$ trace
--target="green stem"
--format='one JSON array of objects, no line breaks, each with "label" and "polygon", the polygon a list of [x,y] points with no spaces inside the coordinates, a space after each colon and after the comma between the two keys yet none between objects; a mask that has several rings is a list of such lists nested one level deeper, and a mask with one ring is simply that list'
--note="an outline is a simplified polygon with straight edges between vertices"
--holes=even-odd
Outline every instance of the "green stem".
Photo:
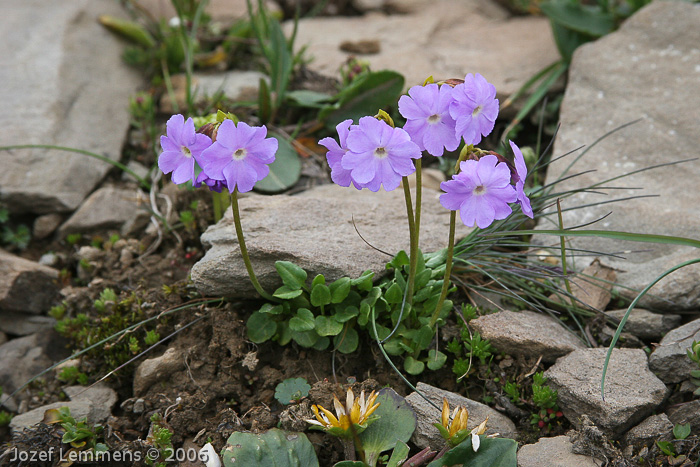
[{"label": "green stem", "polygon": [[451,211],[450,216],[450,224],[447,256],[446,260],[445,271],[441,293],[437,304],[430,321],[429,326],[434,329],[447,294],[450,284],[450,278],[453,260],[455,234],[456,218],[456,211]]},{"label": "green stem", "polygon": [[212,203],[212,207],[214,216],[214,222],[217,223],[222,218],[223,214],[222,210],[221,195],[211,190]]},{"label": "green stem", "polygon": [[[560,238],[560,245],[562,268],[562,274],[564,279],[565,287],[568,293],[571,304],[574,310],[577,309],[576,301],[572,290],[570,282],[568,278],[567,270],[566,247],[565,240],[565,236],[561,235]],[[564,231],[563,224],[563,220],[561,206],[560,201],[561,200],[557,199],[557,205],[558,221],[560,230]]]},{"label": "green stem", "polygon": [[422,168],[421,159],[416,159],[416,195],[415,218],[415,238],[416,248],[418,249],[419,245],[420,225],[421,216],[422,196]]},{"label": "green stem", "polygon": [[406,205],[409,229],[410,252],[409,261],[409,273],[406,296],[406,303],[409,307],[412,303],[415,278],[415,274],[417,266],[417,237],[415,220],[412,203],[410,189],[408,182],[408,178],[404,176],[403,179],[403,185]]},{"label": "green stem", "polygon": [[264,291],[257,279],[254,273],[245,242],[240,221],[240,216],[238,206],[237,188],[236,187],[231,195],[231,205],[234,223],[242,257],[244,261],[249,277],[255,289],[261,297],[273,302],[278,302],[278,300]]}]

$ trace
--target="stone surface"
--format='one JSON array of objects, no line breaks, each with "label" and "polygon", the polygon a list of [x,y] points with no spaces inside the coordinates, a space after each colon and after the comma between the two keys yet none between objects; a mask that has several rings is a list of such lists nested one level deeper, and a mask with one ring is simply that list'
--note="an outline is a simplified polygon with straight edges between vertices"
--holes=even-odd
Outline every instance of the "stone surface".
[{"label": "stone surface", "polygon": [[[343,276],[356,277],[369,268],[379,275],[385,271],[385,264],[390,258],[367,245],[354,230],[353,221],[366,241],[375,247],[392,254],[409,249],[409,238],[402,190],[372,192],[330,185],[321,185],[295,196],[252,196],[241,199],[239,204],[246,244],[257,277],[263,287],[271,292],[282,283],[273,264],[278,260],[292,261],[306,270],[312,279],[317,274],[323,274],[328,282]],[[198,290],[205,296],[243,297],[255,295],[240,254],[230,211],[218,224],[209,228],[201,237],[202,243],[209,249],[204,257],[192,267],[191,276]],[[446,248],[450,213],[438,203],[439,192],[425,189],[423,195],[420,247],[424,253]],[[464,236],[469,230],[458,222],[457,237]]]},{"label": "stone surface", "polygon": [[[586,307],[594,310],[603,311],[611,300],[611,293],[616,276],[616,271],[602,264],[596,260],[578,274],[574,275],[570,280],[570,284],[573,295],[579,306]],[[568,301],[569,297],[564,297],[557,295],[552,295],[550,298],[557,302]]]},{"label": "stone surface", "polygon": [[29,315],[24,313],[7,311],[0,311],[0,331],[17,336],[25,336],[39,332],[52,330],[56,323],[56,319],[46,316],[41,316]]},{"label": "stone surface", "polygon": [[8,253],[0,248],[0,313],[11,311],[32,314],[39,314],[47,312],[53,301],[58,295],[58,288],[56,282],[59,274],[56,270]]},{"label": "stone surface", "polygon": [[606,352],[605,348],[577,350],[560,359],[544,373],[548,385],[558,391],[558,403],[565,416],[576,427],[581,427],[581,417],[586,414],[591,421],[609,435],[615,437],[647,416],[662,403],[667,393],[667,387],[648,369],[646,353],[640,349],[614,349],[607,371],[605,383],[605,401],[601,398],[600,383]]},{"label": "stone surface", "polygon": [[110,417],[112,408],[118,400],[118,394],[111,388],[102,383],[99,383],[91,387],[79,386],[69,386],[62,389],[72,401],[89,401],[92,405],[90,412],[92,419],[103,423]]},{"label": "stone surface", "polygon": [[[680,325],[682,318],[680,315],[667,313],[663,314],[651,312],[647,310],[635,307],[632,311],[624,327],[624,331],[628,332],[641,339],[646,339],[651,340],[660,338],[667,333]],[[614,318],[619,322],[625,314],[628,309],[615,310],[607,311],[606,314]]]},{"label": "stone surface", "polygon": [[[4,26],[0,32],[0,38],[4,51],[0,58],[0,98],[4,110],[0,116],[0,139],[3,145],[46,144],[86,150],[115,159],[120,159],[123,141],[129,125],[128,100],[142,82],[139,72],[124,65],[122,58],[122,43],[95,20],[99,14],[125,16],[118,3],[108,0],[57,0],[49,3],[39,0],[3,3]],[[31,212],[39,214],[73,211],[113,166],[81,154],[47,149],[19,149],[0,152],[0,199],[12,212]]]},{"label": "stone surface", "polygon": [[143,395],[152,385],[160,381],[167,380],[171,374],[185,367],[184,358],[174,347],[170,347],[163,355],[143,361],[138,367],[134,375],[133,390],[135,396]]},{"label": "stone surface", "polygon": [[[555,144],[554,155],[560,155],[593,142],[615,128],[639,119],[639,122],[608,137],[593,147],[569,170],[568,175],[596,169],[556,185],[556,191],[580,189],[613,177],[654,165],[695,157],[698,146],[697,128],[700,117],[700,13],[700,6],[683,2],[654,1],[622,24],[618,31],[578,48],[574,55],[560,116],[561,126]],[[700,225],[700,217],[696,215],[700,199],[697,180],[700,176],[700,161],[695,160],[678,166],[668,166],[640,173],[609,183],[618,189],[576,194],[563,202],[563,209],[638,195],[659,195],[655,198],[636,199],[572,210],[564,212],[564,225],[571,226],[589,223],[613,211],[611,215],[587,228],[682,236],[696,238]],[[644,244],[594,237],[570,237],[570,247],[599,252],[624,252],[624,258],[606,257],[601,261],[619,270],[617,283],[640,291],[664,271],[687,260],[697,258],[697,249],[667,245]],[[640,305],[674,311],[700,307],[700,264],[677,270],[654,287]],[[569,156],[548,165],[547,184],[563,176],[574,157]],[[540,236],[536,240],[545,245],[558,245],[558,237]],[[583,268],[590,259],[579,257],[576,265]],[[621,288],[622,295],[636,296],[636,292]]]},{"label": "stone surface", "polygon": [[671,407],[667,411],[668,419],[675,425],[690,423],[693,434],[700,431],[700,398],[692,401]]},{"label": "stone surface", "polygon": [[572,450],[572,444],[568,436],[563,435],[561,436],[546,438],[540,438],[537,443],[522,446],[517,453],[517,463],[518,467],[599,467],[604,463],[591,457],[574,453]]},{"label": "stone surface", "polygon": [[106,186],[97,190],[88,197],[79,208],[60,228],[58,233],[61,237],[73,233],[84,233],[102,229],[119,229],[123,235],[135,232],[144,227],[151,215],[145,210],[144,204],[148,205],[148,201],[143,193],[137,189],[124,189],[111,186]]},{"label": "stone surface", "polygon": [[437,429],[432,424],[440,422],[443,397],[449,401],[451,411],[459,405],[466,407],[469,413],[467,429],[472,429],[477,426],[488,416],[488,421],[486,434],[499,433],[501,437],[510,438],[515,437],[516,427],[510,419],[486,405],[466,398],[460,395],[419,382],[415,388],[441,409],[439,410],[430,405],[419,393],[413,392],[406,397],[406,401],[411,405],[417,415],[417,425],[411,441],[421,449],[429,446],[434,450],[438,449],[445,445],[444,439],[440,435]]},{"label": "stone surface", "polygon": [[56,230],[63,221],[63,217],[59,214],[54,213],[52,214],[47,214],[37,217],[34,222],[32,232],[32,237],[38,240],[46,238]]},{"label": "stone surface", "polygon": [[489,339],[495,348],[512,356],[541,357],[546,362],[551,362],[575,350],[585,348],[585,344],[566,328],[556,319],[544,314],[527,311],[516,312],[508,311],[502,311],[482,316],[470,322],[470,326],[484,338]]},{"label": "stone surface", "polygon": [[666,414],[659,414],[650,416],[642,422],[628,431],[622,438],[622,443],[628,446],[632,446],[636,449],[646,446],[650,448],[656,441],[668,441],[673,439],[673,431],[674,425]]},{"label": "stone surface", "polygon": [[[38,333],[31,335],[14,339],[0,346],[0,385],[3,389],[3,397],[12,393],[30,379],[53,364],[52,357],[65,353],[64,344],[60,343],[53,339],[52,333]],[[3,405],[11,410],[16,411],[22,396],[18,395],[11,399],[3,401]]]},{"label": "stone surface", "polygon": [[[339,77],[338,71],[352,53],[339,50],[342,43],[357,43],[361,41],[377,41],[380,49],[378,53],[358,57],[367,61],[373,70],[390,69],[402,73],[406,79],[406,88],[420,84],[431,74],[435,79],[462,78],[468,73],[479,73],[495,85],[500,97],[510,95],[525,83],[535,73],[558,59],[559,55],[553,41],[548,20],[543,17],[509,17],[508,13],[494,2],[486,0],[438,0],[431,2],[421,2],[407,15],[388,15],[373,13],[358,17],[318,17],[300,20],[295,46],[296,50],[307,45],[307,55],[313,58],[309,68],[328,76]],[[292,24],[287,22],[285,32],[291,33]],[[410,31],[410,39],[405,35]]]},{"label": "stone surface", "polygon": [[660,379],[667,383],[676,383],[690,378],[689,371],[697,369],[697,365],[689,359],[686,352],[690,347],[693,341],[700,341],[700,318],[699,318],[669,332],[664,337],[649,358],[649,367]]},{"label": "stone surface", "polygon": [[[247,11],[246,0],[210,0],[205,8],[205,12],[210,15],[213,20],[218,21],[228,21],[247,17]],[[157,18],[170,19],[177,16],[171,0],[139,0],[135,2],[142,7],[152,15]],[[266,0],[265,3],[268,9],[272,11],[279,10],[275,2]],[[256,6],[257,0],[252,2]]]},{"label": "stone surface", "polygon": [[94,405],[90,400],[84,399],[76,401],[70,401],[58,402],[46,405],[16,416],[10,421],[10,428],[13,433],[21,432],[25,428],[30,427],[42,421],[47,410],[56,409],[63,407],[69,407],[71,416],[77,420],[87,417],[89,423],[103,423],[107,420],[96,420],[92,412]]}]

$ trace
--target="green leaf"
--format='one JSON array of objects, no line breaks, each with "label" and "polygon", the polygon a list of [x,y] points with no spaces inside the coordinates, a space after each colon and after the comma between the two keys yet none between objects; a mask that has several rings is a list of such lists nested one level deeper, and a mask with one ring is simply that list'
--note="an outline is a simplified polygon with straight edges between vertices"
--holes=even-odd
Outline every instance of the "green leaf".
[{"label": "green leaf", "polygon": [[413,337],[413,341],[416,343],[416,347],[420,349],[424,349],[428,347],[433,339],[434,333],[433,329],[427,325],[423,325]]},{"label": "green leaf", "polygon": [[349,461],[345,460],[347,461],[342,461],[335,464],[334,465],[333,467],[371,467],[365,463],[361,461]]},{"label": "green leaf", "polygon": [[684,424],[674,425],[673,432],[675,439],[684,440],[690,435],[691,431],[691,424],[689,423]]},{"label": "green leaf", "polygon": [[261,313],[265,313],[269,314],[276,315],[283,313],[284,309],[285,308],[281,305],[277,305],[269,303],[265,303],[260,309],[259,312]]},{"label": "green leaf", "polygon": [[272,111],[272,107],[271,94],[266,79],[260,77],[258,88],[258,115],[260,119],[263,123],[267,123],[271,117]]},{"label": "green leaf", "polygon": [[426,365],[422,362],[409,355],[405,358],[404,363],[404,370],[408,373],[412,375],[417,375],[423,372]]},{"label": "green leaf", "polygon": [[100,15],[97,20],[105,27],[111,31],[133,42],[142,46],[147,49],[153,49],[156,45],[155,40],[148,30],[138,23],[131,21],[121,19],[108,15]]},{"label": "green leaf", "polygon": [[315,276],[312,282],[312,287],[318,284],[324,284],[325,286],[326,282],[325,277],[321,274],[319,274]]},{"label": "green leaf", "polygon": [[295,331],[291,331],[291,336],[293,340],[303,347],[309,348],[311,347],[315,347],[319,340],[319,335],[313,330],[308,331],[299,332]]},{"label": "green leaf", "polygon": [[471,436],[468,436],[462,443],[448,451],[444,456],[428,464],[428,467],[447,467],[455,465],[467,465],[470,467],[517,467],[516,452],[517,448],[517,444],[513,439],[497,438],[488,438],[484,436],[480,436],[480,445],[478,451],[474,452],[471,441]]},{"label": "green leaf", "polygon": [[434,349],[431,349],[428,356],[427,365],[429,369],[434,371],[439,369],[443,367],[447,360],[447,356],[443,353]]},{"label": "green leaf", "polygon": [[337,124],[347,119],[351,119],[356,122],[363,116],[376,114],[378,110],[396,103],[404,88],[404,77],[395,71],[383,70],[375,72],[370,72],[358,78],[336,96],[338,100],[338,104],[323,109],[319,114],[319,120],[324,121],[329,129],[335,128]]},{"label": "green leaf", "polygon": [[324,284],[316,284],[312,289],[310,296],[310,300],[312,305],[317,307],[324,306],[331,303],[331,293],[329,287]]},{"label": "green leaf", "polygon": [[278,109],[285,97],[293,69],[293,59],[289,50],[286,39],[284,35],[279,22],[275,20],[270,20],[268,24],[270,35],[270,47],[267,48],[270,59],[270,76],[273,89],[277,95],[276,102],[276,106]]},{"label": "green leaf", "polygon": [[222,459],[224,467],[266,467],[270,466],[281,467],[318,467],[319,463],[312,444],[303,433],[287,432],[274,428],[262,434],[256,434],[239,431],[231,434],[222,452]]},{"label": "green leaf", "polygon": [[307,90],[294,90],[286,93],[287,99],[297,106],[311,108],[321,108],[325,107],[324,103],[329,101],[333,98],[329,94]]},{"label": "green leaf", "polygon": [[303,287],[307,278],[307,274],[305,270],[293,263],[288,261],[275,261],[275,267],[284,284],[292,290],[297,290]]},{"label": "green leaf", "polygon": [[355,279],[351,279],[351,285],[356,286],[359,290],[364,291],[368,291],[372,289],[372,279],[374,275],[373,271],[368,270],[363,272],[361,276]]},{"label": "green leaf", "polygon": [[416,290],[420,289],[426,286],[431,278],[432,274],[432,269],[424,269],[424,270],[417,274],[416,273],[414,285]]},{"label": "green leaf", "polygon": [[401,303],[403,298],[403,292],[400,286],[395,281],[387,290],[384,295],[385,300],[390,304],[394,304]]},{"label": "green leaf", "polygon": [[329,338],[324,336],[325,337],[320,337],[317,342],[312,347],[316,350],[321,350],[319,351],[325,350],[329,347],[330,343],[330,339]]},{"label": "green leaf", "polygon": [[333,315],[333,319],[341,323],[344,323],[355,317],[359,315],[359,309],[355,306],[348,306],[342,308]]},{"label": "green leaf", "polygon": [[304,292],[300,289],[292,289],[285,285],[276,290],[273,294],[274,297],[282,299],[292,299],[299,296]]},{"label": "green leaf", "polygon": [[564,0],[555,0],[541,3],[540,7],[543,13],[553,22],[570,30],[596,38],[601,37],[611,32],[614,28],[614,19],[612,15],[603,11],[597,6],[589,6],[576,2],[572,2]]},{"label": "green leaf", "polygon": [[283,381],[276,386],[275,394],[274,396],[277,401],[284,405],[288,405],[308,395],[311,387],[304,378],[290,378]]},{"label": "green leaf", "polygon": [[391,266],[396,269],[400,269],[402,266],[406,266],[410,264],[410,260],[408,255],[405,250],[401,250],[388,264],[387,262],[387,268]]},{"label": "green leaf", "polygon": [[408,445],[402,441],[398,441],[386,466],[387,467],[399,467],[408,457],[410,450]]},{"label": "green leaf", "polygon": [[343,302],[348,295],[351,289],[351,280],[347,277],[343,277],[331,283],[329,287],[331,292],[331,303],[337,304]]},{"label": "green leaf", "polygon": [[384,349],[387,353],[387,354],[396,356],[404,353],[405,351],[401,343],[400,338],[393,338],[393,337],[387,341],[384,345]]},{"label": "green leaf", "polygon": [[366,455],[366,461],[371,465],[375,465],[380,453],[394,448],[399,443],[407,443],[416,428],[416,416],[411,407],[405,400],[392,389],[384,387],[379,393],[375,402],[380,404],[374,413],[379,418],[371,424],[359,436]]},{"label": "green leaf", "polygon": [[337,335],[341,332],[343,328],[343,324],[336,321],[329,317],[325,316],[317,316],[315,319],[315,325],[317,333],[321,336],[333,336]]},{"label": "green leaf", "polygon": [[256,311],[249,318],[247,322],[247,333],[250,340],[255,343],[262,343],[272,338],[277,333],[277,322],[273,320],[269,314],[263,313]]},{"label": "green leaf", "polygon": [[349,328],[346,332],[339,334],[334,337],[333,343],[335,348],[340,352],[344,354],[348,354],[353,352],[357,349],[359,342],[359,337],[357,331],[353,328]]},{"label": "green leaf", "polygon": [[302,308],[297,311],[297,315],[293,317],[289,320],[289,328],[293,331],[300,332],[309,331],[315,328],[315,319],[314,315],[310,310]]},{"label": "green leaf", "polygon": [[269,173],[263,180],[256,182],[254,190],[265,193],[277,193],[288,189],[295,185],[299,179],[301,174],[301,162],[298,154],[291,144],[282,136],[275,134],[268,135],[278,140],[278,149],[273,163],[269,165]]}]

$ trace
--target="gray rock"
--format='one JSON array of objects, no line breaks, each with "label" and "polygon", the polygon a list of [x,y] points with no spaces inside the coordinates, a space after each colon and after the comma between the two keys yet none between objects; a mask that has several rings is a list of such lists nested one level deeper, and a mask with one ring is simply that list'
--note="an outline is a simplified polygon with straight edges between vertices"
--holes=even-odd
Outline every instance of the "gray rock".
[{"label": "gray rock", "polygon": [[185,365],[183,356],[172,347],[167,349],[163,355],[143,361],[138,367],[134,375],[133,388],[134,395],[138,396],[143,394],[154,384],[160,381],[168,380],[172,373],[176,372],[182,369]]},{"label": "gray rock", "polygon": [[[0,32],[0,40],[4,49],[0,62],[0,80],[3,84],[0,95],[4,111],[0,117],[3,145],[46,144],[87,150],[116,160],[120,158],[124,137],[129,126],[128,100],[142,82],[141,74],[122,62],[122,42],[95,20],[101,14],[124,16],[124,11],[117,3],[107,0],[59,0],[48,3],[41,0],[28,0],[20,2],[4,2],[3,17],[6,23]],[[0,200],[14,212],[30,212],[40,214],[73,211],[113,166],[81,154],[47,149],[18,149],[0,152]]]},{"label": "gray rock", "polygon": [[[273,265],[278,260],[292,261],[306,270],[311,278],[322,273],[329,282],[343,276],[357,277],[368,268],[379,275],[386,271],[385,264],[390,258],[367,245],[354,230],[352,219],[364,238],[375,247],[392,254],[410,249],[403,190],[372,192],[330,185],[322,185],[295,196],[252,196],[241,199],[239,204],[246,244],[257,277],[263,287],[270,293],[282,283]],[[255,296],[239,250],[232,219],[230,214],[202,235],[201,241],[209,249],[204,257],[192,267],[191,277],[196,287],[203,295],[239,297]],[[424,253],[446,248],[450,213],[439,204],[438,192],[425,189],[423,195],[420,247]],[[457,237],[465,235],[469,230],[458,222]]]},{"label": "gray rock", "polygon": [[0,331],[0,347],[8,341],[8,337],[7,336],[4,332]]},{"label": "gray rock", "polygon": [[59,229],[59,235],[64,236],[71,233],[83,233],[101,229],[120,229],[123,235],[135,232],[144,227],[151,215],[145,210],[144,204],[146,200],[145,196],[139,189],[123,189],[109,186],[100,188],[89,196],[80,207]]},{"label": "gray rock", "polygon": [[[214,20],[218,22],[224,22],[247,17],[247,8],[245,0],[212,0],[207,3],[205,10],[208,15]],[[176,12],[170,0],[137,0],[136,3],[147,11],[156,18],[170,19],[176,17]],[[265,0],[264,2],[269,11],[280,11],[276,3],[270,0]],[[253,1],[253,6],[257,5],[257,1]]]},{"label": "gray rock", "polygon": [[91,419],[97,421],[97,423],[104,423],[111,415],[111,411],[118,399],[117,393],[111,388],[102,383],[99,383],[91,387],[79,386],[69,386],[62,389],[72,401],[88,401],[93,405],[90,412]]},{"label": "gray rock", "polygon": [[537,358],[541,356],[544,362],[552,362],[560,357],[578,349],[587,348],[582,342],[556,319],[544,314],[527,311],[516,312],[508,311],[503,311],[482,316],[469,322],[475,331],[479,332],[482,337],[490,340],[492,345],[497,349],[511,355]]},{"label": "gray rock", "polygon": [[42,215],[36,218],[33,225],[32,235],[34,239],[44,239],[53,233],[63,221],[63,216],[56,213]]},{"label": "gray rock", "polygon": [[675,425],[691,423],[691,428],[693,433],[698,433],[700,430],[700,398],[692,401],[671,407],[667,411],[668,419]]},{"label": "gray rock", "polygon": [[622,444],[629,446],[633,446],[636,450],[644,446],[651,447],[657,441],[667,441],[673,438],[673,431],[674,425],[666,414],[659,414],[650,416],[642,422],[628,431],[622,438]]},{"label": "gray rock", "polygon": [[80,400],[78,401],[72,401],[58,402],[46,405],[16,416],[10,421],[10,428],[13,433],[19,433],[24,429],[35,425],[41,422],[44,418],[45,412],[52,409],[58,409],[62,407],[69,407],[71,416],[77,420],[87,417],[89,423],[95,423],[95,420],[90,418],[90,416],[93,405],[89,400]]},{"label": "gray rock", "polygon": [[[479,73],[495,85],[501,99],[517,90],[535,73],[558,59],[559,55],[552,38],[548,21],[542,17],[511,17],[507,11],[493,2],[482,0],[467,2],[456,0],[444,0],[437,2],[417,2],[408,14],[402,15],[367,14],[360,17],[319,17],[302,19],[299,24],[295,48],[307,47],[308,56],[314,59],[309,65],[311,69],[327,76],[338,76],[338,71],[352,53],[340,50],[341,44],[363,41],[377,41],[380,47],[379,53],[360,56],[368,62],[373,70],[389,69],[399,71],[406,79],[406,88],[423,83],[431,74],[437,80],[451,78],[464,78],[467,73]],[[289,22],[284,25],[287,33],[291,33],[293,25]],[[410,30],[410,41],[404,34]]]},{"label": "gray rock", "polygon": [[[52,339],[54,333],[39,333],[14,339],[0,346],[0,385],[3,389],[3,395],[9,395],[32,378],[53,364],[53,360],[48,356],[54,356],[63,353],[62,345]],[[2,404],[12,411],[16,411],[20,402],[21,394],[7,400]]]},{"label": "gray rock", "polygon": [[[694,157],[698,147],[697,123],[700,119],[700,47],[700,6],[683,2],[654,1],[622,24],[618,31],[578,48],[574,55],[565,96],[561,108],[561,126],[555,145],[554,154],[562,154],[593,142],[619,126],[640,119],[637,123],[609,136],[592,148],[566,173],[570,175],[596,169],[556,185],[556,191],[580,189],[632,171],[659,164]],[[700,175],[700,161],[692,161],[679,166],[667,166],[616,180],[610,184],[621,189],[579,193],[563,201],[563,209],[638,195],[659,195],[655,198],[633,199],[619,203],[598,205],[564,212],[564,225],[571,226],[589,223],[613,211],[605,220],[586,228],[681,236],[696,238],[700,225],[697,207],[700,203],[697,180]],[[623,286],[619,291],[625,296],[634,296],[664,271],[687,260],[697,258],[697,250],[689,247],[646,244],[594,237],[570,237],[570,247],[599,252],[623,252],[626,259],[606,257],[601,261],[619,270],[617,282]],[[656,285],[639,306],[669,310],[700,308],[700,265],[696,264],[676,271]],[[547,184],[563,176],[573,157],[567,157],[548,165]],[[540,236],[535,241],[547,245],[558,245],[558,237]],[[586,267],[586,257],[577,260],[577,267]]]},{"label": "gray rock", "polygon": [[[661,338],[662,336],[680,325],[682,317],[676,314],[666,314],[654,313],[644,309],[634,307],[624,327],[624,331],[628,332],[641,339],[651,340]],[[615,310],[607,311],[606,314],[614,318],[619,322],[625,314],[628,309]]]},{"label": "gray rock", "polygon": [[563,435],[561,436],[546,438],[540,438],[537,443],[522,446],[517,453],[517,467],[600,467],[604,463],[591,457],[579,454],[575,454],[572,450],[573,445],[568,436]]},{"label": "gray rock", "polygon": [[40,314],[47,311],[59,293],[56,281],[58,274],[56,270],[8,253],[0,248],[0,313],[7,311],[13,311],[31,314]]},{"label": "gray rock", "polygon": [[24,313],[14,312],[6,312],[0,312],[0,331],[17,336],[23,336],[53,329],[56,323],[56,319],[46,316],[40,316],[28,315]]},{"label": "gray rock", "polygon": [[544,373],[548,385],[558,391],[558,403],[564,414],[574,426],[581,428],[581,416],[586,415],[606,434],[615,437],[647,416],[662,403],[667,393],[667,387],[648,369],[646,353],[640,349],[615,349],[612,354],[605,379],[605,400],[601,399],[600,384],[606,352],[605,348],[577,350],[560,359]]},{"label": "gray rock", "polygon": [[498,433],[500,437],[511,438],[516,436],[516,427],[510,419],[486,405],[466,398],[460,395],[419,382],[415,388],[441,409],[439,410],[430,405],[419,393],[413,392],[406,397],[406,401],[411,405],[417,415],[417,425],[411,441],[421,449],[430,446],[432,450],[439,449],[446,444],[433,424],[440,423],[443,398],[448,400],[451,412],[458,406],[463,406],[467,408],[469,415],[467,428],[472,429],[488,418],[486,435]]},{"label": "gray rock", "polygon": [[660,379],[667,383],[676,383],[690,378],[689,371],[697,369],[697,365],[688,358],[687,351],[690,347],[693,341],[700,341],[700,318],[699,318],[669,332],[664,337],[649,358],[649,367]]}]

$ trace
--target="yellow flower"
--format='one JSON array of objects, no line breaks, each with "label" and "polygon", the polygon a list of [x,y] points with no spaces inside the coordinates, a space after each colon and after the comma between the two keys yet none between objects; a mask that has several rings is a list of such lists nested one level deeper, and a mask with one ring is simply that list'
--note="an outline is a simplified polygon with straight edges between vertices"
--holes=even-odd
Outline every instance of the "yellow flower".
[{"label": "yellow flower", "polygon": [[363,430],[372,415],[380,404],[375,402],[378,395],[373,390],[365,400],[364,390],[357,399],[351,389],[347,389],[346,404],[343,406],[335,395],[334,400],[335,415],[330,411],[321,406],[315,405],[311,407],[317,420],[307,420],[308,423],[321,427],[332,434],[340,436],[350,436],[353,434],[348,431],[351,426],[355,425],[355,430]]},{"label": "yellow flower", "polygon": [[469,432],[467,431],[468,415],[468,411],[465,407],[459,406],[455,408],[450,418],[449,405],[447,399],[443,398],[443,405],[441,417],[441,424],[435,424],[444,438],[453,446],[455,446],[463,441],[469,433],[471,434],[472,442],[472,446],[475,452],[479,449],[480,441],[479,435],[485,434],[488,417],[480,424]]}]

